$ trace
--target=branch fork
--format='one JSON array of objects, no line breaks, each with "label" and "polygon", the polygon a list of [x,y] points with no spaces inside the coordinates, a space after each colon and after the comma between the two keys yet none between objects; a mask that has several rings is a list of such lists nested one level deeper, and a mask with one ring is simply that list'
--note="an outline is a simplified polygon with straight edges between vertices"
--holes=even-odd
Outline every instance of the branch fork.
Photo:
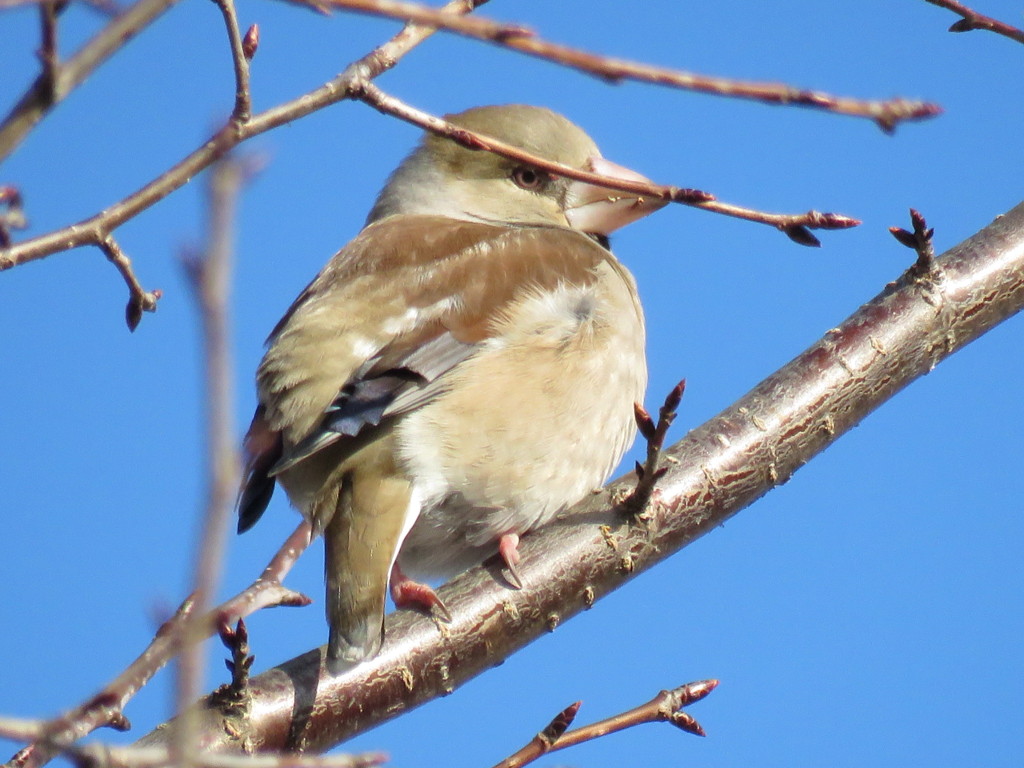
[{"label": "branch fork", "polygon": [[563,710],[525,746],[500,762],[493,768],[520,768],[551,752],[596,739],[627,728],[650,722],[667,722],[693,735],[704,736],[705,732],[697,720],[682,709],[706,697],[718,686],[719,680],[709,679],[686,684],[671,690],[663,690],[651,700],[635,708],[592,724],[568,731],[583,703],[578,701]]}]

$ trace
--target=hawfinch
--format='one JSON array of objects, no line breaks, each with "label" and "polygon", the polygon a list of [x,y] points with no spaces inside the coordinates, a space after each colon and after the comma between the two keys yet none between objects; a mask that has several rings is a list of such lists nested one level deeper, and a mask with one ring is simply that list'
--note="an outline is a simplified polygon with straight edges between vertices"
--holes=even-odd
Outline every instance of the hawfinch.
[{"label": "hawfinch", "polygon": [[[428,134],[390,177],[359,234],[329,261],[274,327],[256,377],[259,403],[245,441],[247,469],[239,499],[239,532],[249,529],[263,513],[277,482],[325,541],[326,610],[330,629],[328,663],[335,671],[375,655],[381,646],[387,591],[396,603],[445,610],[430,588],[409,578],[452,574],[499,552],[516,586],[519,536],[546,522],[607,479],[634,437],[634,402],[642,401],[646,382],[643,317],[633,277],[608,249],[608,233],[661,207],[663,203],[549,175],[534,167]],[[593,141],[578,127],[553,111],[529,105],[479,107],[448,118],[451,122],[573,167],[631,180],[644,178],[603,159]]]}]

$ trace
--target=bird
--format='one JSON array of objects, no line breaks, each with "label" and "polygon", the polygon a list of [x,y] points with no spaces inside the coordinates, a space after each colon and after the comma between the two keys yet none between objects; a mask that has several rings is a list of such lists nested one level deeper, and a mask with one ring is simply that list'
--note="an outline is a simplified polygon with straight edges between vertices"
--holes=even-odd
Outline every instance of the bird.
[{"label": "bird", "polygon": [[[258,405],[244,441],[245,469],[237,504],[239,533],[250,529],[264,512],[277,484],[324,539],[329,670],[339,673],[379,653],[388,593],[398,607],[417,607],[449,619],[447,608],[423,579],[448,576],[499,553],[510,587],[521,587],[519,537],[547,522],[606,481],[635,437],[634,403],[642,402],[646,384],[645,325],[635,280],[608,247],[611,232],[662,207],[665,202],[567,179],[528,164],[428,133],[385,182],[361,230],[303,290],[271,332],[256,374]],[[513,104],[477,107],[445,118],[453,124],[554,161],[615,178],[646,181],[645,177],[604,159],[591,137],[567,118],[544,107]]]}]

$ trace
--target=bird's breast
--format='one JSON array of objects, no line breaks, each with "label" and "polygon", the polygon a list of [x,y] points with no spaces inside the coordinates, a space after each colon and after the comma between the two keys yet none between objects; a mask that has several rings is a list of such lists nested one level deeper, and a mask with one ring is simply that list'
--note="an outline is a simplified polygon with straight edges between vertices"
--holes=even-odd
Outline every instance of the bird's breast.
[{"label": "bird's breast", "polygon": [[619,264],[599,264],[596,280],[586,284],[560,283],[552,291],[526,289],[508,306],[477,353],[452,372],[450,386],[442,396],[406,418],[398,428],[402,462],[424,498],[423,510],[402,551],[403,567],[422,573],[455,571],[492,552],[488,549],[503,533],[521,533],[543,523],[606,480],[632,440],[634,432],[633,402],[642,401],[646,379],[643,321],[631,277]]}]

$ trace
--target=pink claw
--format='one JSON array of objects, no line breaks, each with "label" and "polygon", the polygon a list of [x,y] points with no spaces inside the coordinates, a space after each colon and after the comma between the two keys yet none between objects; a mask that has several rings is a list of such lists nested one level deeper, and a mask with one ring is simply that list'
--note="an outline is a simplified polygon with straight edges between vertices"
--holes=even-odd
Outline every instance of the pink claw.
[{"label": "pink claw", "polygon": [[519,535],[515,533],[506,533],[499,540],[498,551],[508,570],[511,577],[508,581],[517,589],[522,589],[523,583],[517,567],[521,559],[521,555],[518,551],[518,546],[520,539]]},{"label": "pink claw", "polygon": [[396,562],[392,569],[391,576],[389,583],[390,595],[397,608],[409,608],[422,610],[430,613],[435,610],[444,621],[451,622],[452,618],[450,613],[442,601],[436,593],[429,585],[414,581],[403,573]]}]

